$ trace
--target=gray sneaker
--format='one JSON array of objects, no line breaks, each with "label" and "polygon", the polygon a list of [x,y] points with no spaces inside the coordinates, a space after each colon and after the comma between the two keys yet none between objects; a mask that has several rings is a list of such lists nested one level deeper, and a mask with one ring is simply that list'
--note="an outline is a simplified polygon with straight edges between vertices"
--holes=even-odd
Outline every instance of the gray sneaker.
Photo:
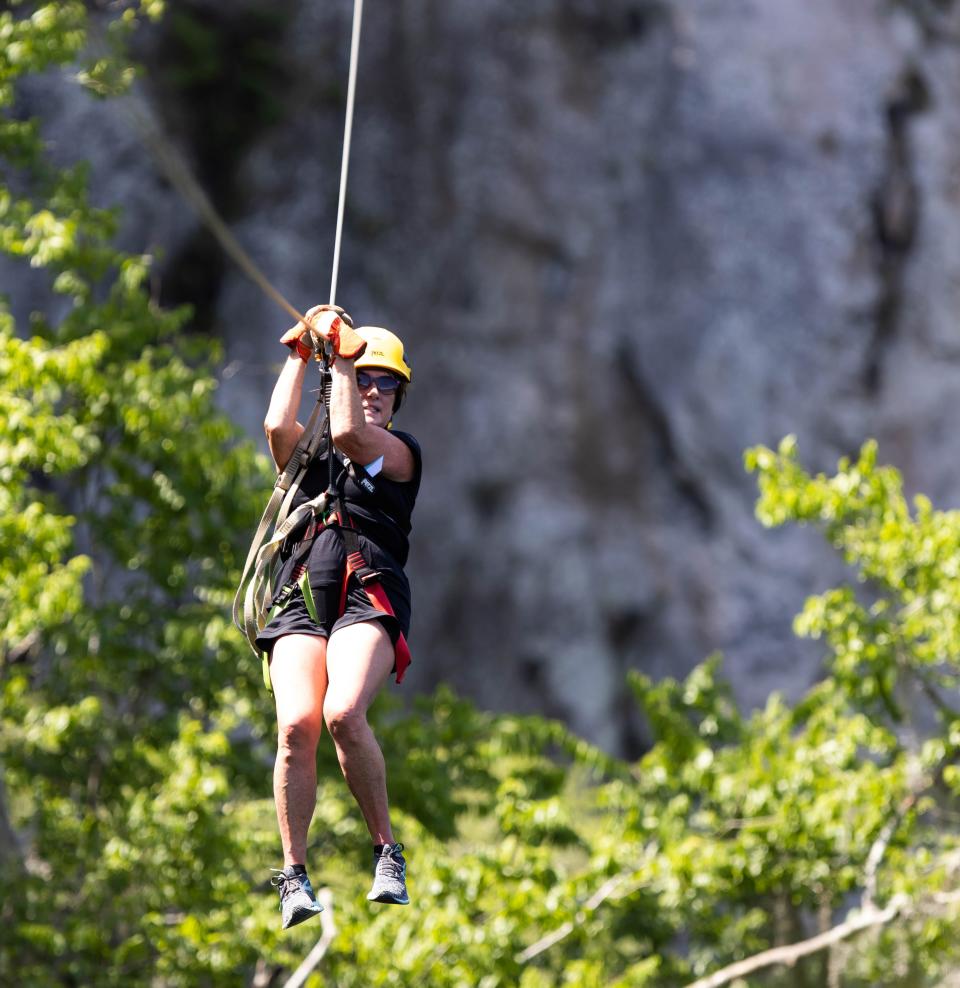
[{"label": "gray sneaker", "polygon": [[405,882],[406,863],[402,853],[405,845],[398,843],[383,845],[379,853],[374,848],[374,879],[372,888],[367,897],[369,901],[403,905],[410,904]]},{"label": "gray sneaker", "polygon": [[280,900],[280,910],[282,914],[282,928],[287,929],[300,923],[321,912],[323,908],[317,901],[309,879],[305,871],[299,872],[295,870],[295,866],[289,866],[274,875],[270,882],[278,889]]}]

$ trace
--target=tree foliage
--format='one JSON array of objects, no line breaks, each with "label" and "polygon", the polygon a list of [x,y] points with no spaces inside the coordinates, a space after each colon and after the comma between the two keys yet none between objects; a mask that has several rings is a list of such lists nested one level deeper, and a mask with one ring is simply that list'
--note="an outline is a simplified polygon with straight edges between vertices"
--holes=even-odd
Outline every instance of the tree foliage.
[{"label": "tree foliage", "polygon": [[[897,902],[897,919],[794,966],[762,972],[764,985],[933,985],[959,960],[955,943],[960,721],[955,711],[960,629],[960,515],[905,501],[896,470],[878,466],[872,443],[831,477],[808,475],[789,439],[777,450],[751,449],[746,466],[758,475],[760,522],[817,526],[848,561],[857,580],[809,599],[796,623],[797,633],[824,641],[824,678],[793,708],[774,695],[760,711],[740,712],[713,656],[681,681],[629,678],[654,740],[648,753],[632,764],[609,757],[551,721],[486,714],[442,689],[403,712],[385,698],[376,712],[399,833],[410,847],[412,907],[373,910],[367,902],[369,842],[328,744],[322,745],[318,807],[309,855],[316,882],[330,889],[338,932],[309,983],[343,985],[676,987],[777,944],[796,942],[860,909]],[[152,261],[112,247],[117,214],[89,203],[83,166],[58,171],[46,159],[40,125],[17,114],[18,80],[43,71],[68,71],[100,97],[123,88],[133,71],[118,52],[86,61],[86,5],[10,3],[0,14],[0,251],[50,278],[47,304],[24,327],[0,304],[0,766],[0,982],[24,985],[268,986],[280,984],[320,933],[315,922],[281,936],[268,871],[279,855],[270,789],[272,710],[227,611],[242,552],[271,478],[268,466],[215,406],[217,347],[182,334],[187,312],[159,310],[145,289]],[[160,6],[130,4],[106,34],[119,38]]]}]

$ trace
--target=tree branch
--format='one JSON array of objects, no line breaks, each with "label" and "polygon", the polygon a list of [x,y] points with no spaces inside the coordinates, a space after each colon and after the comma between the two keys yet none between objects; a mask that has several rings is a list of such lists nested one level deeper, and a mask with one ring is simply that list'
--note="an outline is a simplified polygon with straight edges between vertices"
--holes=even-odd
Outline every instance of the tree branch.
[{"label": "tree branch", "polygon": [[6,790],[2,771],[3,767],[0,763],[0,862],[7,866],[14,868],[27,857],[27,850],[18,833],[10,821],[7,810]]},{"label": "tree branch", "polygon": [[724,822],[717,830],[717,834],[723,836],[743,830],[748,830],[770,826],[776,823],[779,819],[774,815],[766,815],[768,816],[744,818],[732,818]]},{"label": "tree branch", "polygon": [[909,908],[914,910],[922,907],[903,895],[894,896],[885,909],[878,909],[874,902],[879,868],[890,842],[904,817],[915,804],[921,793],[932,785],[933,779],[929,776],[920,775],[915,779],[909,791],[873,842],[866,858],[864,872],[864,887],[859,908],[851,911],[844,922],[814,937],[794,944],[772,948],[721,969],[713,974],[691,984],[686,988],[716,988],[760,969],[780,964],[793,965],[799,958],[821,951],[866,929],[884,925]]},{"label": "tree branch", "polygon": [[864,888],[861,898],[861,907],[864,911],[874,909],[876,892],[877,874],[884,855],[892,838],[907,812],[914,806],[921,791],[929,786],[929,779],[922,784],[918,782],[911,793],[903,799],[896,812],[881,830],[871,847],[866,859],[864,874]]},{"label": "tree branch", "polygon": [[583,905],[578,911],[573,920],[565,922],[555,930],[541,938],[518,954],[515,959],[519,963],[525,963],[542,953],[569,935],[579,925],[585,922],[588,913],[595,911],[629,876],[630,872],[622,872],[604,882]]},{"label": "tree branch", "polygon": [[764,968],[776,965],[792,965],[801,958],[820,951],[869,928],[886,924],[893,920],[910,902],[906,897],[896,896],[884,910],[874,908],[856,913],[839,925],[819,935],[798,943],[770,949],[723,968],[715,973],[690,984],[686,988],[717,988]]},{"label": "tree branch", "polygon": [[953,719],[960,717],[960,712],[951,706],[940,694],[936,687],[921,670],[914,667],[908,667],[907,671],[913,678],[919,682],[921,689],[936,709],[941,713]]},{"label": "tree branch", "polygon": [[932,909],[933,914],[940,915],[946,910],[960,903],[960,890],[933,893],[920,900],[912,900],[904,895],[896,895],[884,910],[873,908],[863,911],[857,911],[841,924],[819,935],[795,944],[773,948],[728,966],[706,977],[689,984],[685,988],[717,988],[763,968],[781,964],[791,966],[801,958],[820,951],[867,929],[885,925],[898,916],[906,916]]},{"label": "tree branch", "polygon": [[320,915],[322,934],[320,938],[303,961],[282,988],[302,988],[307,978],[324,957],[337,933],[335,922],[333,916],[333,896],[329,888],[321,888],[317,894],[317,898],[324,911]]}]

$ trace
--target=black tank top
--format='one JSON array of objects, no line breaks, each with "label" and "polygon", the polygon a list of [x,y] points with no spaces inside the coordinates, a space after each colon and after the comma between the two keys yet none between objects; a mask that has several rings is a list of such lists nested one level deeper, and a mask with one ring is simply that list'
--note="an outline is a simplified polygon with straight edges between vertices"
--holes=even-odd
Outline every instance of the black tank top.
[{"label": "black tank top", "polygon": [[[361,484],[362,476],[356,477],[339,456],[335,456],[333,467],[335,481],[353,525],[369,540],[393,557],[402,568],[406,563],[409,549],[408,537],[411,530],[411,518],[421,479],[422,464],[420,447],[415,438],[408,433],[391,430],[391,434],[405,443],[412,452],[414,460],[414,474],[410,481],[400,482],[389,479],[380,474],[371,478],[372,491]],[[309,464],[299,490],[292,503],[291,510],[324,492],[328,484],[328,465],[325,450],[321,450]],[[291,533],[290,539],[296,539],[296,533]]]}]

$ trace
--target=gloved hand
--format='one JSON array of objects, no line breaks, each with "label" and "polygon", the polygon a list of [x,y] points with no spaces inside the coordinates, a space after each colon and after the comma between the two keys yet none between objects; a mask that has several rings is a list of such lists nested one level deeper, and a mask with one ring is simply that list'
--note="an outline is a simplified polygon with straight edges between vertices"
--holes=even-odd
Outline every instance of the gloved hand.
[{"label": "gloved hand", "polygon": [[297,353],[304,362],[308,361],[313,352],[312,342],[309,328],[302,322],[288,330],[281,338],[280,342],[287,346],[293,351]]},{"label": "gloved hand", "polygon": [[319,305],[311,308],[305,315],[311,325],[307,326],[302,322],[293,327],[281,338],[281,342],[297,352],[300,357],[306,362],[315,351],[316,345],[322,340],[328,341],[336,355],[349,359],[354,359],[362,354],[366,346],[366,341],[353,330],[351,318],[340,308],[327,305]]}]

